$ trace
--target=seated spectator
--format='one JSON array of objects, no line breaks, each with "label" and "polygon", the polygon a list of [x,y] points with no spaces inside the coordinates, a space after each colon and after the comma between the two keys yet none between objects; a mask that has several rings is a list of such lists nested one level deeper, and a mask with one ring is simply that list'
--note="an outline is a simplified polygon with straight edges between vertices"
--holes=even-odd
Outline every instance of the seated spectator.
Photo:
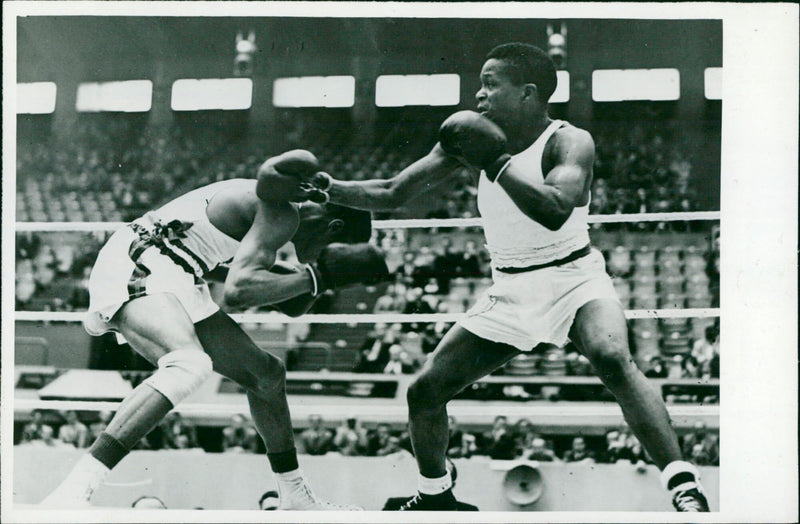
[{"label": "seated spectator", "polygon": [[166,505],[160,498],[153,496],[148,495],[144,495],[135,500],[131,505],[131,508],[135,509],[144,510],[163,510],[167,509]]},{"label": "seated spectator", "polygon": [[524,444],[520,451],[520,458],[527,460],[546,462],[559,462],[561,461],[557,456],[554,451],[545,439],[538,436],[532,436],[531,438],[526,439]]},{"label": "seated spectator", "polygon": [[235,414],[231,420],[231,425],[224,428],[223,431],[222,448],[224,452],[234,452],[238,453],[247,452],[255,452],[257,444],[257,434],[255,429],[250,425],[248,420],[242,414]]},{"label": "seated spectator", "polygon": [[482,447],[491,458],[497,460],[512,460],[515,456],[516,448],[513,434],[508,427],[507,417],[501,415],[494,418],[492,430],[484,434]]},{"label": "seated spectator", "polygon": [[[709,432],[705,423],[701,421],[697,421],[694,425],[693,431],[684,436],[682,446],[683,453],[687,457],[697,453],[710,465],[719,465],[719,451],[718,436]],[[702,445],[702,451],[695,450],[695,445]]]},{"label": "seated spectator", "polygon": [[369,456],[385,456],[400,451],[399,440],[396,436],[391,435],[390,424],[382,423],[377,426],[375,431],[369,435],[366,454]]},{"label": "seated spectator", "polygon": [[56,448],[67,447],[69,445],[54,437],[54,432],[52,427],[48,425],[41,425],[38,438],[25,441],[21,444],[37,447],[49,447]]},{"label": "seated spectator", "polygon": [[36,440],[41,440],[48,427],[49,433],[51,436],[53,432],[53,428],[43,422],[43,414],[41,410],[33,410],[31,413],[32,419],[23,429],[21,442],[28,442]]},{"label": "seated spectator", "polygon": [[572,442],[572,448],[567,451],[564,456],[564,460],[567,462],[581,462],[594,463],[594,455],[587,447],[585,441],[582,437],[575,437]]},{"label": "seated spectator", "polygon": [[78,420],[77,413],[71,410],[66,412],[65,416],[66,422],[59,428],[58,437],[63,443],[71,445],[77,448],[85,448],[88,444],[88,428]]},{"label": "seated spectator", "polygon": [[367,433],[361,426],[359,421],[355,418],[351,417],[346,420],[342,425],[337,428],[333,443],[336,450],[343,455],[348,456],[359,456],[364,455],[367,445]]},{"label": "seated spectator", "polygon": [[260,498],[258,504],[259,510],[263,510],[267,511],[272,510],[277,510],[279,506],[279,495],[277,491],[271,490],[263,493]]},{"label": "seated spectator", "polygon": [[389,361],[382,372],[385,374],[411,374],[417,371],[416,360],[399,344],[394,344],[389,347]]},{"label": "seated spectator", "polygon": [[312,414],[309,418],[309,427],[302,432],[299,439],[302,452],[312,455],[323,455],[332,450],[333,440],[333,433],[328,429],[323,427],[323,421],[321,416]]},{"label": "seated spectator", "polygon": [[383,372],[390,360],[389,348],[397,343],[397,334],[392,330],[386,331],[384,325],[376,325],[375,329],[370,332],[362,345],[356,358],[353,371],[357,373],[379,373]]},{"label": "seated spectator", "polygon": [[702,376],[710,376],[710,363],[713,358],[719,351],[719,342],[717,330],[715,326],[708,326],[705,330],[705,338],[695,341],[690,355],[696,360]]},{"label": "seated spectator", "polygon": [[615,463],[620,457],[622,451],[625,446],[624,437],[618,430],[609,430],[605,436],[605,449],[597,456],[597,461],[603,463]]},{"label": "seated spectator", "polygon": [[189,449],[198,447],[195,427],[190,423],[184,420],[180,414],[176,412],[172,412],[165,417],[161,425],[163,432],[161,449]]},{"label": "seated spectator", "polygon": [[639,467],[644,467],[645,463],[650,461],[649,460],[646,453],[638,438],[628,430],[621,433],[621,440],[623,441],[623,445],[620,449],[616,460],[626,460]]},{"label": "seated spectator", "polygon": [[112,417],[112,413],[108,411],[102,411],[98,413],[99,420],[89,426],[89,431],[91,442],[94,442],[98,437],[106,428]]},{"label": "seated spectator", "polygon": [[668,371],[663,360],[660,356],[656,355],[651,358],[649,362],[650,366],[648,370],[645,371],[645,376],[649,378],[666,378],[668,375]]},{"label": "seated spectator", "polygon": [[448,420],[449,438],[448,443],[447,456],[455,458],[468,458],[475,454],[477,450],[476,439],[474,435],[466,433],[461,430],[457,421],[453,416],[449,416]]},{"label": "seated spectator", "polygon": [[[387,499],[382,509],[384,511],[396,511],[412,497],[406,496],[408,497],[394,497]],[[452,488],[455,488],[456,482],[458,475],[455,464],[448,458],[446,461],[446,467],[451,476]],[[478,507],[461,501],[457,501],[457,511],[478,511]]]}]

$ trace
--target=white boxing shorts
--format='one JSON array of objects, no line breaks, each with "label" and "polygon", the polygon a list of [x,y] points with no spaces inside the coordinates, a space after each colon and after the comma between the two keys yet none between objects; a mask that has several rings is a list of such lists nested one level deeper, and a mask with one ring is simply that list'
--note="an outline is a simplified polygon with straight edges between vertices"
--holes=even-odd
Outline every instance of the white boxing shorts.
[{"label": "white boxing shorts", "polygon": [[212,298],[206,282],[194,274],[182,258],[163,246],[142,237],[129,226],[114,233],[99,253],[89,279],[90,302],[88,311],[83,323],[86,331],[91,335],[97,336],[114,329],[108,324],[118,310],[128,301],[141,296],[165,293],[170,293],[176,296],[194,323],[213,315],[219,308]]},{"label": "white boxing shorts", "polygon": [[529,351],[541,343],[548,343],[563,347],[568,340],[568,335],[578,309],[590,301],[597,299],[611,299],[619,302],[611,280],[605,270],[605,262],[601,252],[593,248],[588,255],[562,265],[513,274],[492,270],[493,285],[482,294],[458,324],[466,330],[484,339],[511,345],[523,351]]}]

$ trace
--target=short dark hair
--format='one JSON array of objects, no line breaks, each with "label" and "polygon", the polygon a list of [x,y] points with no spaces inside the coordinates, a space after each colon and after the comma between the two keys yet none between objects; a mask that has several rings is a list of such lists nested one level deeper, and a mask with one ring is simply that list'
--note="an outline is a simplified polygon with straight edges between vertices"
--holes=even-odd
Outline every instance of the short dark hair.
[{"label": "short dark hair", "polygon": [[503,60],[508,63],[507,71],[510,78],[516,85],[531,83],[536,84],[538,97],[543,104],[547,104],[550,98],[556,89],[557,81],[556,69],[554,64],[546,52],[535,46],[525,43],[513,42],[496,46],[486,55],[486,60],[493,59]]},{"label": "short dark hair", "polygon": [[371,214],[370,212],[329,203],[324,206],[328,219],[340,219],[344,222],[344,226],[333,241],[351,244],[368,242],[371,238],[372,232]]}]

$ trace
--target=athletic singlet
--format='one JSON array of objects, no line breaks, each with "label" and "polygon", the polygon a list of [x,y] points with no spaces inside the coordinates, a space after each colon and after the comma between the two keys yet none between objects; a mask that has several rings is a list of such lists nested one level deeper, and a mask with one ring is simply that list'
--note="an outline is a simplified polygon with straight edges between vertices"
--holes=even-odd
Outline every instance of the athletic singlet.
[{"label": "athletic singlet", "polygon": [[[140,236],[138,247],[143,250],[151,245],[157,245],[161,251],[188,272],[200,277],[222,264],[230,262],[238,249],[240,242],[223,233],[210,222],[206,214],[206,207],[215,194],[223,190],[243,184],[251,185],[254,181],[245,179],[233,179],[210,184],[191,191],[146,214],[132,222],[129,226]],[[137,248],[132,246],[131,257],[135,261]]]},{"label": "athletic singlet", "polygon": [[[589,244],[588,227],[589,205],[574,208],[570,216],[560,229],[551,231],[523,213],[500,185],[489,181],[484,172],[481,172],[477,197],[478,209],[482,217],[485,236],[493,267],[523,267],[548,263],[565,257]],[[541,184],[545,181],[542,171],[542,158],[545,146],[552,135],[567,122],[555,119],[529,148],[511,157],[513,164],[522,170],[533,183]]]}]

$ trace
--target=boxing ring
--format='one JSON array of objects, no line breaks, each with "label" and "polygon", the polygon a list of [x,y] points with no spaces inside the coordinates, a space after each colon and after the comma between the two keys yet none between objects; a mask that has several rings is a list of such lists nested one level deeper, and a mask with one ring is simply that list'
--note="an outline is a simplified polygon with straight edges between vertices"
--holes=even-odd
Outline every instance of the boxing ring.
[{"label": "boxing ring", "polygon": [[[488,511],[549,510],[670,511],[669,500],[659,485],[655,468],[638,471],[632,466],[597,465],[590,468],[574,464],[541,464],[473,459],[457,461],[460,472],[456,494]],[[255,509],[251,492],[272,489],[263,457],[247,457],[217,454],[193,455],[158,452],[134,452],[113,472],[108,485],[98,492],[98,504],[127,508],[131,492],[119,487],[138,485],[141,469],[152,465],[149,483],[168,499],[169,476],[195,476],[191,469],[197,467],[213,478],[226,474],[226,460],[236,464],[234,469],[260,486],[246,490],[249,503],[240,495],[215,495],[206,506],[198,502],[198,491],[187,488],[191,496],[174,496],[173,507],[216,509]],[[363,497],[366,509],[376,509],[377,500],[414,492],[414,460],[369,460],[363,457],[301,457],[301,462],[321,495],[356,503]],[[553,404],[516,402],[503,404],[502,412],[495,412],[496,403],[453,401],[447,410],[462,423],[487,424],[496,414],[506,415],[511,423],[516,418],[528,418],[533,422],[580,427],[582,420],[597,419],[612,427],[624,424],[620,408],[615,403],[579,402]],[[37,454],[24,449],[14,449],[15,504],[31,504],[44,495],[47,486],[64,476],[76,457],[65,451]],[[328,403],[289,397],[293,421],[318,413],[329,419],[356,416],[364,420],[398,422],[405,419],[408,410],[402,401],[407,380],[393,402],[370,399],[340,399]],[[402,314],[398,313],[310,314],[294,319],[278,313],[244,313],[231,315],[237,322],[253,324],[392,324],[456,322],[464,313]],[[719,211],[702,212],[590,215],[589,224],[720,221]],[[14,397],[15,416],[41,410],[111,411],[117,407],[117,401],[57,400]],[[545,493],[529,504],[514,504],[508,496],[509,471],[521,465],[537,473]],[[459,219],[385,220],[372,222],[376,230],[429,229],[480,228],[481,218]],[[126,224],[122,223],[81,222],[18,222],[15,232],[113,232]],[[719,428],[719,404],[667,405],[675,425],[686,428],[701,420],[711,427]],[[720,308],[625,309],[626,319],[719,319]],[[208,402],[192,396],[175,411],[195,417],[247,413],[247,403]],[[83,312],[15,311],[15,323],[82,322]],[[719,509],[719,472],[717,467],[702,468],[712,510]],[[387,478],[387,486],[377,488],[359,480],[359,471],[369,479]],[[624,501],[608,504],[616,488]],[[514,377],[519,382],[536,381],[535,377]],[[156,467],[162,456],[171,467]],[[311,378],[332,375],[305,373]],[[596,492],[599,496],[585,496],[587,490]],[[43,479],[39,471],[44,469],[50,474]],[[486,487],[485,478],[490,478],[491,489]],[[47,459],[55,466],[47,470]],[[640,490],[640,496],[629,495]],[[361,497],[365,489],[370,495]]]}]

